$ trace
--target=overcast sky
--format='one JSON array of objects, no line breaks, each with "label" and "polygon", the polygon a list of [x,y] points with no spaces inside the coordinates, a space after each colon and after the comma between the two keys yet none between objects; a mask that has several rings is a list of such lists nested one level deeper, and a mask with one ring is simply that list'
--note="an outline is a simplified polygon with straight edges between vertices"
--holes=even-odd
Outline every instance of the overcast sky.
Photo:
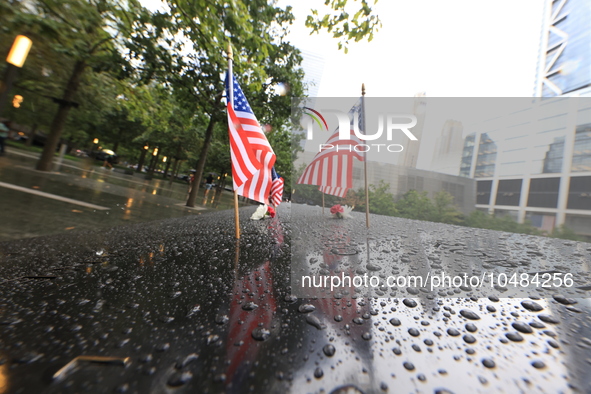
[{"label": "overcast sky", "polygon": [[503,0],[485,1],[463,0],[380,0],[374,8],[384,25],[371,43],[363,42],[351,45],[348,55],[337,49],[337,42],[327,34],[310,36],[304,22],[311,8],[322,6],[323,0],[280,0],[279,5],[292,4],[297,19],[290,36],[292,42],[301,49],[318,53],[325,59],[324,73],[317,96],[324,97],[359,96],[361,83],[365,82],[368,96],[410,96],[423,91],[430,97],[515,97],[532,96],[542,23],[543,0]]}]

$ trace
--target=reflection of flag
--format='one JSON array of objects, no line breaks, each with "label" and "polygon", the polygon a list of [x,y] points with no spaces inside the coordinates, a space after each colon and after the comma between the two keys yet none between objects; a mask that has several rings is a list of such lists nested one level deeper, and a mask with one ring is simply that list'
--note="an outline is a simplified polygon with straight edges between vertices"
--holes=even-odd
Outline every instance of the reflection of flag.
[{"label": "reflection of flag", "polygon": [[[233,89],[234,103],[228,102],[228,116],[233,182],[233,188],[238,194],[262,203],[266,203],[271,190],[271,169],[275,162],[276,157],[235,77],[232,75],[233,86],[229,87],[229,78],[226,79],[226,89]],[[230,97],[229,90],[226,97]]]},{"label": "reflection of flag", "polygon": [[270,198],[272,205],[277,206],[281,203],[284,187],[284,179],[278,175],[274,168],[272,168],[272,173],[271,171],[272,179]]},{"label": "reflection of flag", "polygon": [[[320,185],[319,190],[324,193],[344,197],[348,189],[353,187],[352,177],[353,169],[353,157],[363,162],[364,156],[362,153],[355,150],[361,142],[351,128],[349,135],[349,139],[343,140],[339,140],[339,129],[325,142],[324,147],[333,147],[329,149],[324,149],[316,155],[312,161],[306,168],[298,180],[298,184]],[[352,116],[351,125],[353,124],[354,114],[360,112],[361,105],[356,105],[350,110],[349,115]],[[359,123],[363,122],[360,118]]]}]

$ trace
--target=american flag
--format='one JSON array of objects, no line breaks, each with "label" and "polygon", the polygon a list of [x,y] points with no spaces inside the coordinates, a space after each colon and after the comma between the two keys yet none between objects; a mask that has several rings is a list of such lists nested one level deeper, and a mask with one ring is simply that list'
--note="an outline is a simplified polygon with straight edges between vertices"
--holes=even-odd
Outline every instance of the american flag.
[{"label": "american flag", "polygon": [[272,168],[272,181],[270,197],[269,196],[270,201],[275,207],[279,205],[282,201],[283,192],[284,188],[284,179],[278,175],[274,168]]},{"label": "american flag", "polygon": [[355,113],[359,113],[359,123],[362,123],[360,101],[350,111],[351,122],[350,137],[346,140],[339,140],[339,130],[337,129],[330,138],[326,141],[325,145],[332,145],[334,148],[324,150],[318,153],[304,171],[298,180],[298,184],[320,185],[319,190],[324,193],[333,195],[344,198],[348,190],[352,188],[353,158],[364,161],[364,155],[360,152],[355,151],[355,147],[362,143],[353,131],[352,126]]},{"label": "american flag", "polygon": [[227,98],[231,97],[228,89],[233,88],[234,103],[230,103],[228,98],[228,118],[231,152],[232,170],[234,189],[238,194],[253,200],[266,204],[270,193],[272,181],[271,176],[271,171],[276,159],[274,152],[269,143],[235,77],[232,74],[232,87],[229,83],[229,78],[226,78]]}]

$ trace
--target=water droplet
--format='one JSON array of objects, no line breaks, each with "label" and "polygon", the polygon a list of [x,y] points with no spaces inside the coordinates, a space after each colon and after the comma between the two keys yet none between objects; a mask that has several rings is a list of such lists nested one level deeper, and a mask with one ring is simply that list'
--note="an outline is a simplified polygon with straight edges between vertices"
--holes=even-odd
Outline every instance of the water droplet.
[{"label": "water droplet", "polygon": [[185,371],[183,372],[175,372],[169,379],[167,383],[170,386],[174,387],[178,387],[183,385],[187,383],[191,380],[193,376],[191,372],[189,371]]},{"label": "water droplet", "polygon": [[323,347],[323,351],[326,356],[331,357],[335,354],[336,350],[334,346],[330,344],[328,344]]},{"label": "water droplet", "polygon": [[360,325],[364,323],[364,320],[362,318],[358,317],[357,317],[352,320],[355,324],[356,324]]},{"label": "water droplet", "polygon": [[335,321],[337,322],[341,322],[343,319],[342,315],[336,315],[334,318]]},{"label": "water droplet", "polygon": [[254,339],[259,341],[263,341],[269,338],[270,334],[270,331],[266,329],[261,327],[258,327],[253,330],[251,334]]},{"label": "water droplet", "polygon": [[414,337],[418,337],[420,334],[419,330],[415,328],[410,328],[408,331],[409,334]]},{"label": "water droplet", "polygon": [[515,332],[510,332],[505,334],[505,336],[510,340],[514,342],[519,342],[523,341],[523,338],[519,333]]},{"label": "water droplet", "polygon": [[314,315],[311,314],[306,316],[306,322],[319,330],[320,330],[323,328],[321,323],[319,319]]},{"label": "water droplet", "polygon": [[403,301],[404,305],[405,305],[410,308],[413,308],[417,306],[417,302],[415,300],[411,299],[409,299],[405,298]]},{"label": "water droplet", "polygon": [[470,334],[466,334],[463,336],[463,340],[467,343],[471,344],[476,342],[476,338],[472,335]]},{"label": "water droplet", "polygon": [[549,324],[559,324],[560,322],[558,319],[553,316],[545,314],[541,314],[537,317],[542,321]]},{"label": "water droplet", "polygon": [[410,362],[407,361],[403,363],[404,368],[410,371],[414,370],[415,368],[414,364]]},{"label": "water droplet", "polygon": [[533,332],[532,328],[529,325],[522,322],[514,322],[513,324],[512,322],[512,327],[518,331],[522,333],[529,334]]},{"label": "water droplet", "polygon": [[289,303],[293,303],[297,301],[297,297],[294,295],[286,295],[284,299],[285,301]]},{"label": "water droplet", "polygon": [[544,362],[537,360],[535,362],[534,360],[531,364],[534,368],[541,369],[546,367],[544,366],[546,366]]},{"label": "water droplet", "polygon": [[366,332],[362,334],[362,337],[364,340],[368,340],[372,339],[372,336],[370,332]]},{"label": "water droplet", "polygon": [[246,302],[242,307],[242,309],[246,311],[250,311],[254,310],[259,307],[258,306],[256,303],[252,302]]},{"label": "water droplet", "polygon": [[303,304],[299,306],[298,311],[302,313],[308,313],[312,312],[316,309],[314,305],[308,304]]},{"label": "water droplet", "polygon": [[458,330],[454,328],[448,328],[447,333],[451,336],[459,336],[460,334]]},{"label": "water droplet", "polygon": [[484,358],[486,359],[482,359],[482,363],[485,367],[490,368],[495,368],[496,364],[495,363],[492,359]]},{"label": "water droplet", "polygon": [[401,325],[401,321],[398,318],[394,317],[389,320],[390,324],[392,324],[394,326],[399,326]]},{"label": "water droplet", "polygon": [[540,311],[544,309],[541,305],[535,302],[531,301],[522,301],[521,304],[524,308],[531,311],[536,312]]},{"label": "water droplet", "polygon": [[473,333],[477,331],[477,328],[475,324],[471,323],[467,323],[465,326],[466,330]]},{"label": "water droplet", "polygon": [[314,377],[318,379],[322,378],[324,374],[322,368],[318,367],[314,370]]},{"label": "water droplet", "polygon": [[229,321],[229,317],[226,315],[217,315],[215,318],[215,322],[218,324],[224,324],[228,322]]},{"label": "water droplet", "polygon": [[472,320],[478,320],[481,318],[476,313],[470,310],[466,309],[462,309],[460,312],[461,315],[466,318]]}]

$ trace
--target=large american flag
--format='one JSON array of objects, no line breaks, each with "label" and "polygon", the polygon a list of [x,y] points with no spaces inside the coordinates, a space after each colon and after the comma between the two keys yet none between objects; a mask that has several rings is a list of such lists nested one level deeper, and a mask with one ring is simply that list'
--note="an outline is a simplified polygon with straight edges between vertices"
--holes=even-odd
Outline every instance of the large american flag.
[{"label": "large american flag", "polygon": [[352,188],[353,159],[364,160],[363,153],[355,151],[354,147],[362,143],[358,137],[354,134],[352,127],[355,112],[359,114],[359,123],[362,124],[361,104],[361,100],[348,111],[351,118],[349,139],[343,140],[339,140],[339,132],[338,128],[324,144],[335,146],[331,149],[326,149],[318,153],[304,171],[296,183],[301,184],[319,185],[319,190],[324,193],[341,197],[345,197],[348,190]]},{"label": "large american flag", "polygon": [[[271,171],[276,159],[274,152],[269,143],[235,77],[232,74],[232,85],[228,84],[230,79],[226,77],[228,119],[231,153],[233,184],[234,190],[240,195],[267,205],[272,182]],[[230,103],[230,88],[233,89],[234,102]]]}]

